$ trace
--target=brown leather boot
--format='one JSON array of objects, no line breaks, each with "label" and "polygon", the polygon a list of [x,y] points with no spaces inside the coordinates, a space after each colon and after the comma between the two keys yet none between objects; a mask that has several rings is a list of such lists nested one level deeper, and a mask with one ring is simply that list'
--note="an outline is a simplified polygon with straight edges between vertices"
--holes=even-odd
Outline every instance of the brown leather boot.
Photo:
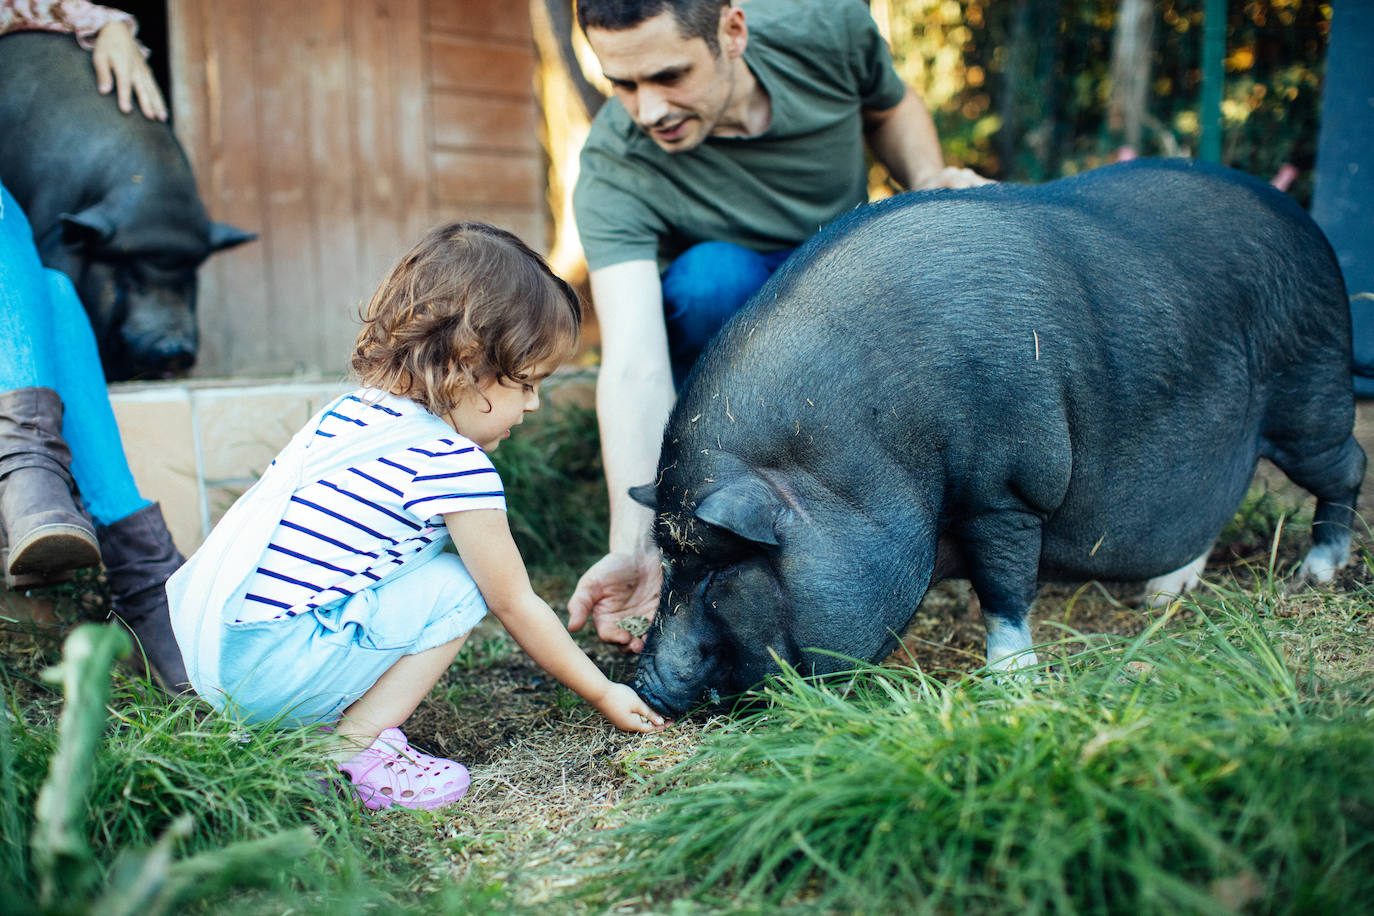
[{"label": "brown leather boot", "polygon": [[124,623],[137,639],[144,657],[164,688],[175,695],[189,689],[183,658],[171,628],[165,582],[185,561],[174,544],[158,505],[152,504],[111,524],[97,529],[105,565],[105,578],[111,594],[113,615]]},{"label": "brown leather boot", "polygon": [[6,583],[13,588],[57,581],[70,570],[99,565],[100,553],[92,525],[81,509],[70,467],[71,453],[61,434],[63,406],[54,389],[37,387],[0,392],[0,519],[8,545],[3,558]]}]

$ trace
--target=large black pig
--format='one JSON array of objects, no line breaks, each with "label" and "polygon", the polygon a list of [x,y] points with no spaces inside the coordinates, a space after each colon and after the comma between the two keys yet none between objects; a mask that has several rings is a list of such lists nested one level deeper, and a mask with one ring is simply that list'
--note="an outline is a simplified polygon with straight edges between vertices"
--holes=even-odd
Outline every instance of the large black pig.
[{"label": "large black pig", "polygon": [[736,694],[776,668],[770,653],[806,672],[845,668],[844,658],[880,659],[892,649],[932,582],[951,575],[969,579],[982,602],[990,664],[1007,669],[1034,661],[1027,612],[1041,580],[1140,580],[1197,568],[1242,499],[1261,455],[1318,497],[1312,543],[1301,573],[1325,581],[1346,561],[1366,456],[1353,437],[1349,310],[1338,264],[1317,226],[1286,196],[1240,173],[1180,160],[1130,162],[1039,186],[993,185],[965,191],[912,193],[848,214],[801,248],[711,343],[686,383],[666,428],[657,483],[634,494],[658,510],[654,536],[665,557],[665,586],[633,686],[660,712],[679,715],[707,689]]},{"label": "large black pig", "polygon": [[252,239],[254,235],[207,219],[187,159],[167,124],[119,111],[112,97],[98,94],[90,56],[68,36],[37,32],[19,32],[0,38],[0,178],[30,219],[42,262],[72,278],[96,334],[107,378],[160,377],[187,369],[194,361],[197,343],[195,315],[196,269],[210,254]]}]

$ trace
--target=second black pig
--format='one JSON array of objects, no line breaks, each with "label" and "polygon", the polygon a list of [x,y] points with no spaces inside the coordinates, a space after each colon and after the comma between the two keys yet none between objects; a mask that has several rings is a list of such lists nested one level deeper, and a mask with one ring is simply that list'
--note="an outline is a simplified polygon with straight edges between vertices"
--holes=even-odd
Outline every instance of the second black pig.
[{"label": "second black pig", "polygon": [[0,177],[27,214],[43,264],[69,275],[95,330],[106,376],[113,380],[170,375],[188,369],[195,361],[197,269],[210,254],[250,240],[254,235],[207,218],[187,158],[167,125],[118,110],[114,98],[97,93],[90,56],[69,36],[38,32],[16,32],[0,38]]},{"label": "second black pig", "polygon": [[1339,267],[1317,226],[1287,197],[1240,173],[1177,160],[1133,162],[1038,186],[993,185],[967,191],[910,194],[852,213],[803,246],[712,343],[689,378],[667,425],[656,484],[635,494],[658,510],[654,533],[666,566],[662,596],[634,684],[643,697],[662,712],[678,715],[707,690],[736,694],[777,669],[774,656],[808,673],[843,669],[847,658],[878,660],[891,650],[932,583],[948,576],[968,577],[982,602],[990,665],[1005,669],[1034,661],[1027,613],[1041,580],[1137,580],[1196,572],[1247,490],[1258,459],[1266,456],[1319,499],[1303,575],[1327,581],[1346,560],[1366,456],[1353,437],[1349,312]]}]

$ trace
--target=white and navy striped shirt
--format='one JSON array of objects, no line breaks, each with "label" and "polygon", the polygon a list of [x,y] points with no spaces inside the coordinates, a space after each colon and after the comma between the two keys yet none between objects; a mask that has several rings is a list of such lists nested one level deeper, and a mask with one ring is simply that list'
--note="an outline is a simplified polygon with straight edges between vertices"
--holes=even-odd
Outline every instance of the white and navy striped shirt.
[{"label": "white and navy striped shirt", "polygon": [[[404,560],[439,539],[447,538],[443,515],[473,509],[506,509],[502,483],[487,455],[477,445],[456,433],[426,441],[347,469],[322,480],[304,483],[294,492],[256,572],[250,577],[238,621],[264,621],[312,610],[373,585],[400,567]],[[349,437],[368,436],[369,430],[425,409],[414,402],[362,388],[343,400],[320,424],[309,448],[326,448]]]}]

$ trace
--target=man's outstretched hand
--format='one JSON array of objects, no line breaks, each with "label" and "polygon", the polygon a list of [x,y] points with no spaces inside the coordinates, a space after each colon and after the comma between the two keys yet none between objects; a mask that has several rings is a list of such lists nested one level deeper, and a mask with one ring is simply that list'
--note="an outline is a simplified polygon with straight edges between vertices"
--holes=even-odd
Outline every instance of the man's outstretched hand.
[{"label": "man's outstretched hand", "polygon": [[637,553],[610,553],[595,564],[582,576],[568,605],[569,616],[568,629],[575,632],[581,629],[590,617],[600,638],[606,642],[625,645],[632,652],[642,652],[645,638],[621,627],[620,622],[639,617],[650,621],[657,608],[662,582],[661,560],[657,550]]},{"label": "man's outstretched hand", "polygon": [[992,179],[987,178],[967,168],[951,166],[946,166],[934,174],[920,186],[921,190],[927,189],[944,188],[957,189],[973,187],[994,183]]}]

